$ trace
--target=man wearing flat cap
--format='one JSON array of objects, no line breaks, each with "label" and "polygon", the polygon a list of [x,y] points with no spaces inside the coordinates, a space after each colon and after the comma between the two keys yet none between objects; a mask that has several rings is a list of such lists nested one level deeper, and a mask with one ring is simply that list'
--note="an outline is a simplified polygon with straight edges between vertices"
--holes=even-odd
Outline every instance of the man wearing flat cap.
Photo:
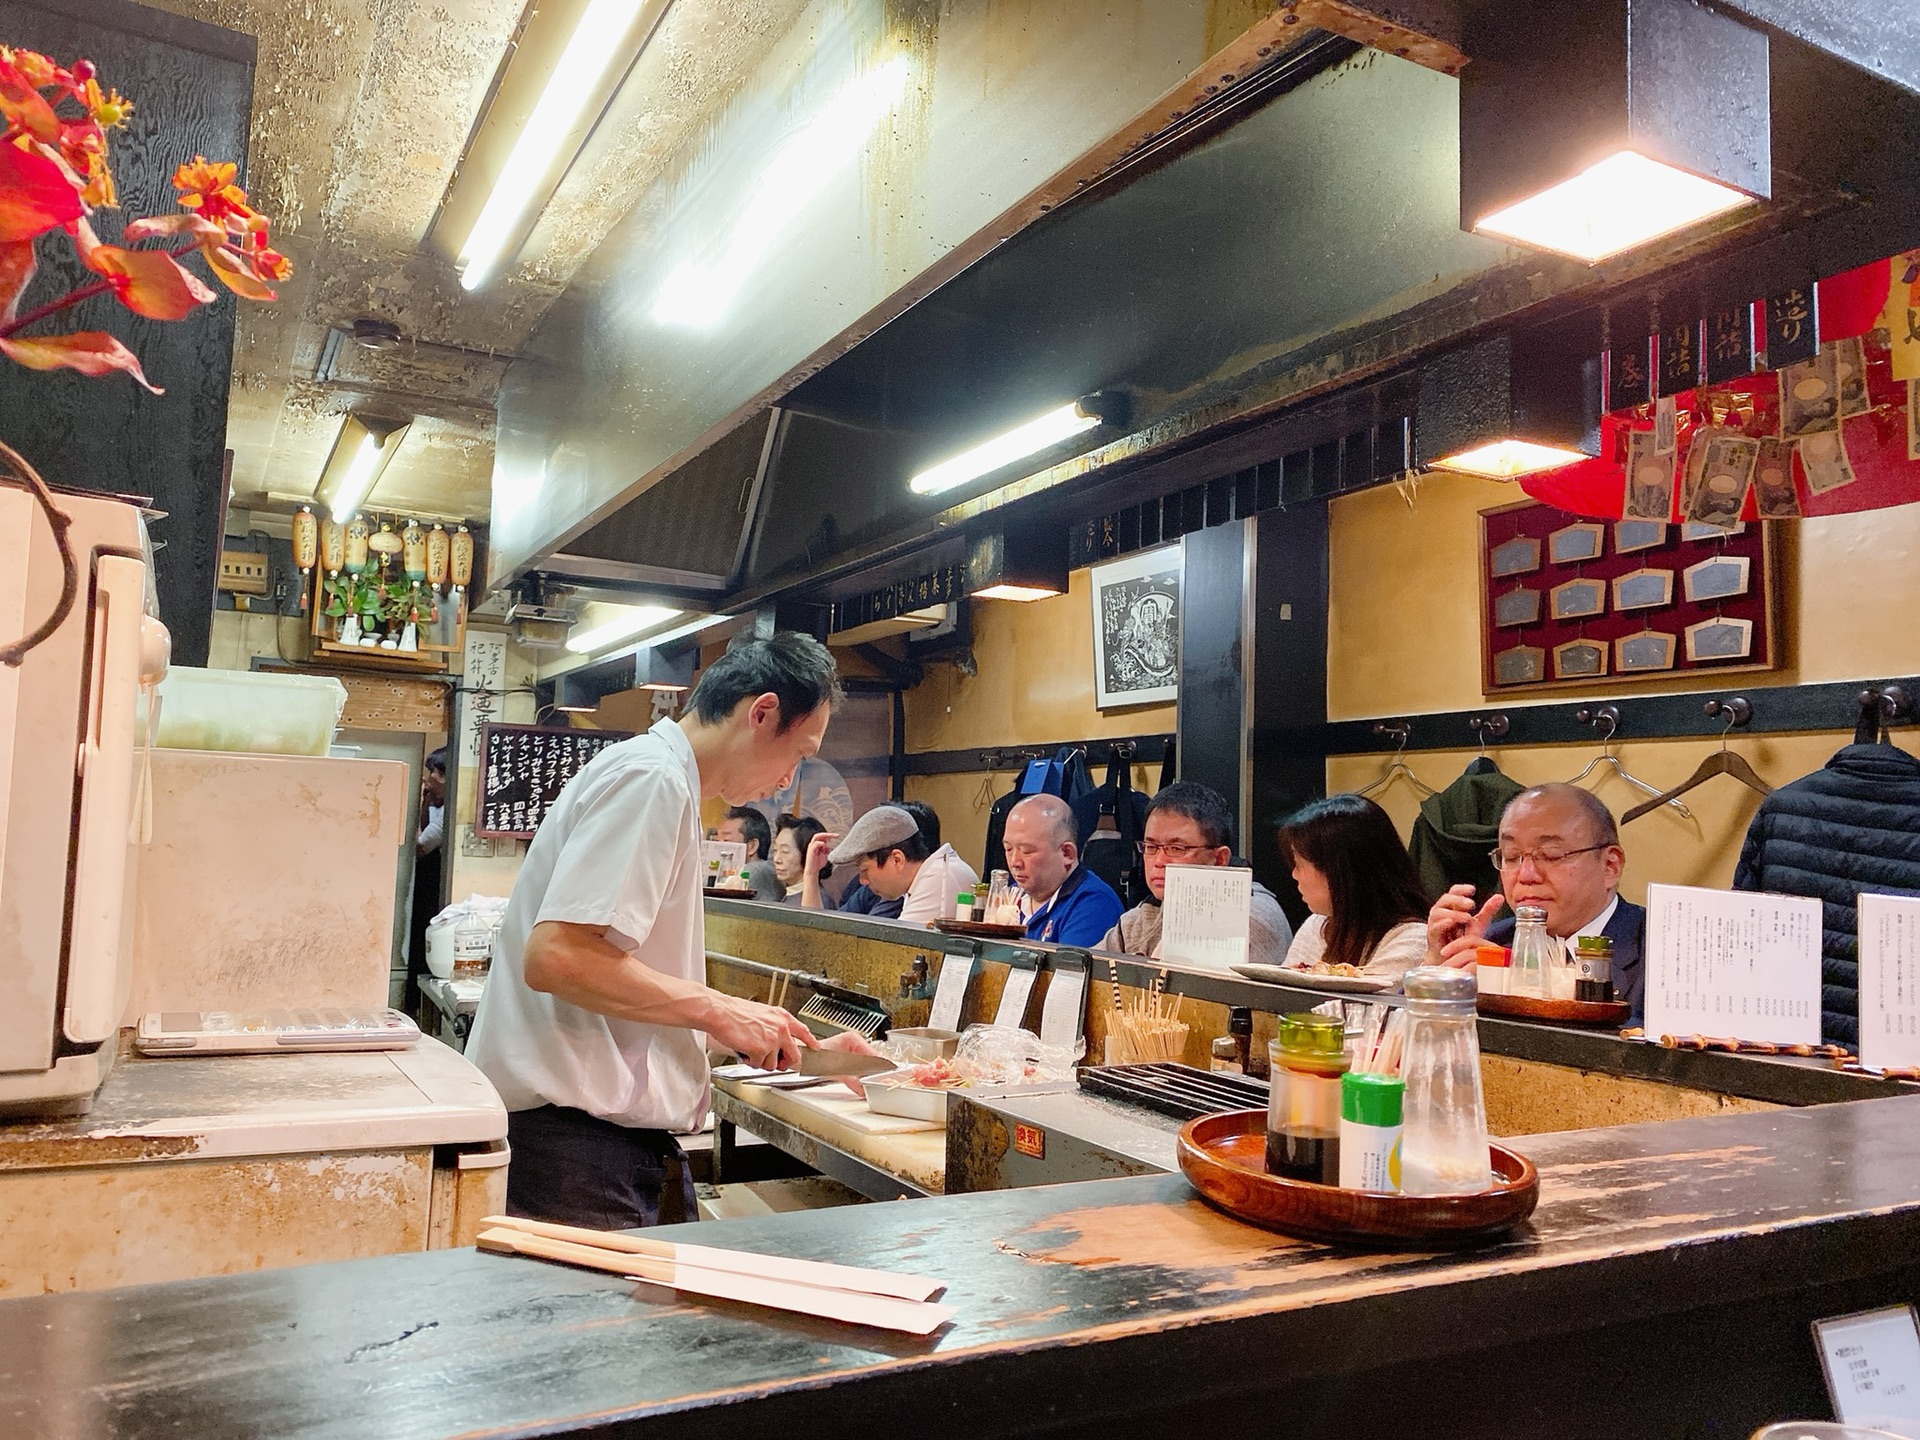
[{"label": "man wearing flat cap", "polygon": [[923,927],[934,920],[952,915],[956,893],[974,889],[978,874],[945,843],[932,850],[913,815],[897,805],[880,805],[868,811],[855,822],[844,837],[823,833],[815,838],[808,850],[802,902],[808,908],[824,908],[817,875],[826,860],[837,866],[857,865],[857,878],[883,900],[902,899],[900,922]]}]

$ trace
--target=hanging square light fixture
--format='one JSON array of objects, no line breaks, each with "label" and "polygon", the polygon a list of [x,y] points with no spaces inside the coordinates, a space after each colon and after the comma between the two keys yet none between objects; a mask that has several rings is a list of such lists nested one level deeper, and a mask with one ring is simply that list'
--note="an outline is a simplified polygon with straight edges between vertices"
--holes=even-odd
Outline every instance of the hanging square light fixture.
[{"label": "hanging square light fixture", "polygon": [[1442,355],[1422,368],[1414,427],[1416,466],[1505,480],[1582,461],[1599,454],[1599,424],[1603,410],[1601,362],[1594,323],[1583,317],[1489,339]]},{"label": "hanging square light fixture", "polygon": [[972,599],[1039,600],[1065,593],[1069,581],[1065,533],[1051,526],[1030,524],[1019,529],[1009,528],[982,534],[973,540],[968,560],[968,594]]},{"label": "hanging square light fixture", "polygon": [[1463,228],[1595,263],[1771,195],[1771,156],[1768,39],[1764,33],[1689,0],[1540,0],[1518,24],[1504,11],[1490,12],[1460,82],[1460,191]]}]

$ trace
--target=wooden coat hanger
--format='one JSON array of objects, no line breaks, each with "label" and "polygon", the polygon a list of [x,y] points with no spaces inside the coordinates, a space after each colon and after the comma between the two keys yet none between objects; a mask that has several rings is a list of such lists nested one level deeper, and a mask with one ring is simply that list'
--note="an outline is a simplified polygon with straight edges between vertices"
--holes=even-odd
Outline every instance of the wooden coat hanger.
[{"label": "wooden coat hanger", "polygon": [[1727,738],[1734,728],[1747,724],[1752,718],[1752,705],[1743,697],[1735,696],[1723,702],[1717,699],[1706,702],[1705,712],[1710,716],[1725,715],[1726,721],[1720,749],[1707,757],[1688,778],[1652,799],[1630,809],[1622,817],[1622,825],[1650,813],[1715,776],[1726,775],[1765,795],[1773,794],[1774,788],[1760,776],[1743,756],[1727,749]]}]

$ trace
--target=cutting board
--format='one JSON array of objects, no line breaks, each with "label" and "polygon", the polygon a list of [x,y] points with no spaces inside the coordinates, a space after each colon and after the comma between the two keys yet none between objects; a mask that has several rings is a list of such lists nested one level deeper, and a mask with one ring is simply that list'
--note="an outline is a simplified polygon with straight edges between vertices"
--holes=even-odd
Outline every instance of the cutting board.
[{"label": "cutting board", "polygon": [[931,1122],[902,1117],[875,1114],[868,1109],[865,1100],[855,1096],[842,1085],[833,1085],[787,1092],[783,1098],[836,1121],[862,1134],[881,1136],[943,1130],[944,1126]]}]

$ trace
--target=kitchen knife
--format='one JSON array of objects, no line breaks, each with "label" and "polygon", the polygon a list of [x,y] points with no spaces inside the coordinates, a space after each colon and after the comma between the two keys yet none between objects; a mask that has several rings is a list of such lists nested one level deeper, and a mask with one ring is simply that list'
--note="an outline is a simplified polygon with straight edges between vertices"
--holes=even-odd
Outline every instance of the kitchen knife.
[{"label": "kitchen knife", "polygon": [[841,1077],[853,1076],[858,1077],[891,1071],[898,1068],[897,1063],[883,1056],[860,1054],[821,1048],[809,1048],[801,1051],[798,1069],[802,1075]]}]

